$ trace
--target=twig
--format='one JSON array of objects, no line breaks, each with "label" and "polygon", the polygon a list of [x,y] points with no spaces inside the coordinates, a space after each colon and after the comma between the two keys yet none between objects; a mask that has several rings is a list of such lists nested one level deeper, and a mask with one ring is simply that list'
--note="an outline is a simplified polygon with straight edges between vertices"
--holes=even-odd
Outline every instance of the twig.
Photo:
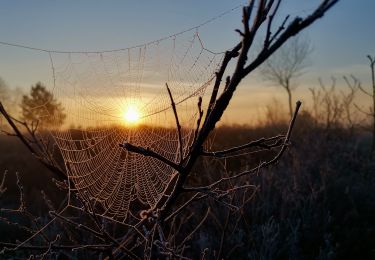
[{"label": "twig", "polygon": [[255,60],[243,69],[243,77],[250,73],[260,65],[274,53],[278,49],[291,37],[297,34],[304,29],[323,16],[332,6],[338,2],[338,0],[323,0],[319,6],[312,14],[307,17],[303,19],[297,16],[285,29],[273,44],[268,48],[261,51],[257,58],[253,59]]},{"label": "twig", "polygon": [[236,57],[239,55],[239,51],[241,48],[241,43],[239,43],[230,51],[226,52],[222,63],[220,68],[218,72],[216,72],[216,77],[214,85],[206,114],[206,118],[204,123],[206,123],[207,119],[211,112],[216,101],[217,96],[221,81],[224,73],[231,59]]},{"label": "twig", "polygon": [[11,248],[15,248],[29,250],[36,250],[40,251],[42,250],[46,250],[49,248],[55,250],[68,250],[87,249],[100,251],[104,251],[113,246],[109,244],[100,244],[94,245],[96,244],[88,245],[78,245],[80,246],[74,245],[57,245],[45,246],[25,245],[19,246],[18,244],[14,243],[0,242],[0,246],[2,247]]},{"label": "twig", "polygon": [[24,198],[24,191],[23,186],[20,180],[19,174],[20,173],[16,172],[16,177],[17,181],[16,183],[19,190],[20,197],[19,202],[20,200],[20,204],[18,210],[18,211],[22,212],[26,211],[26,206]]},{"label": "twig", "polygon": [[0,101],[0,112],[5,118],[14,131],[15,133],[26,147],[29,149],[32,154],[34,154],[36,153],[34,149],[33,149],[29,143],[22,134],[17,127],[10,116],[6,111],[2,103]]},{"label": "twig", "polygon": [[[54,173],[60,178],[63,179],[67,179],[67,174],[58,167],[55,165],[50,164],[50,163],[45,161],[43,157],[39,156],[39,155],[35,149],[31,146],[29,141],[27,139],[21,132],[18,128],[13,121],[12,117],[9,115],[3,106],[1,102],[0,103],[0,112],[5,118],[15,133],[16,135],[21,141],[28,149],[43,165]],[[72,185],[74,186],[73,182]]]},{"label": "twig", "polygon": [[177,131],[178,133],[179,146],[179,150],[180,158],[179,157],[180,165],[183,160],[183,146],[181,130],[181,126],[179,120],[177,111],[175,103],[169,87],[167,83],[166,82],[166,86],[171,102],[171,104],[175,118]]},{"label": "twig", "polygon": [[[172,218],[178,214],[191,203],[195,200],[196,200],[197,196],[201,193],[197,193],[195,194],[187,201],[181,206],[167,217],[166,216],[165,221],[167,221]],[[209,195],[203,195],[203,197],[207,197]]]},{"label": "twig", "polygon": [[191,239],[193,235],[201,226],[205,221],[206,220],[208,216],[211,211],[210,207],[208,207],[208,208],[205,215],[204,216],[197,226],[192,230],[193,231],[189,233],[191,234],[188,234],[180,244],[178,247],[179,248],[181,248],[187,241]]},{"label": "twig", "polygon": [[[199,97],[197,107],[198,105],[198,117],[196,125],[196,129],[195,130],[192,142],[192,146],[194,144],[198,135],[201,122],[202,118],[204,113],[202,109],[202,97]],[[189,154],[192,148],[193,147],[190,147],[189,152]]]},{"label": "twig", "polygon": [[5,182],[8,171],[6,170],[5,170],[1,181],[0,188],[0,199],[2,195],[7,191],[7,187],[5,187]]},{"label": "twig", "polygon": [[290,123],[287,133],[284,140],[283,145],[278,154],[272,159],[266,162],[263,162],[258,166],[250,170],[247,170],[232,176],[223,178],[206,186],[199,187],[185,188],[189,191],[196,191],[211,190],[218,185],[226,181],[228,181],[239,178],[239,177],[253,173],[259,171],[259,169],[269,166],[277,162],[285,151],[290,140],[291,135],[295,122],[297,115],[301,105],[301,101],[297,101],[295,111]]},{"label": "twig", "polygon": [[354,107],[362,113],[366,115],[367,116],[371,116],[369,117],[373,116],[373,114],[368,112],[367,112],[361,108],[356,104],[354,102],[353,106],[354,104]]},{"label": "twig", "polygon": [[[225,234],[229,223],[229,219],[232,212],[229,210],[228,210],[224,225],[224,228],[223,226],[220,240],[220,244],[218,252],[218,256],[217,259],[221,259],[222,252],[224,243]],[[232,198],[232,203],[233,201],[233,196]]]},{"label": "twig", "polygon": [[67,218],[53,211],[50,211],[49,214],[56,217],[57,218],[74,226],[79,229],[81,229],[93,234],[95,236],[99,239],[104,241],[103,234],[100,233],[85,225],[84,224],[78,223]]},{"label": "twig", "polygon": [[31,234],[34,234],[35,232],[34,230],[25,226],[20,224],[21,223],[15,222],[14,222],[10,220],[7,218],[1,217],[0,215],[0,221],[3,222],[8,225],[14,226],[22,230],[26,231]]},{"label": "twig", "polygon": [[[278,135],[270,138],[262,138],[255,141],[252,141],[246,144],[228,149],[226,150],[211,152],[203,151],[200,153],[204,156],[223,157],[224,157],[228,155],[229,154],[253,147],[260,147],[269,150],[282,144],[282,138],[286,137],[283,135]],[[271,144],[266,143],[271,141],[275,141],[275,142]]]},{"label": "twig", "polygon": [[164,163],[168,165],[174,169],[179,172],[183,172],[183,168],[179,165],[173,162],[161,155],[155,152],[149,148],[145,148],[138,146],[133,145],[125,142],[124,144],[120,144],[118,145],[128,151],[133,152],[146,156],[152,157],[159,160]]},{"label": "twig", "polygon": [[[267,29],[266,36],[264,42],[264,47],[267,48],[274,38],[272,37],[270,41],[270,38],[272,33],[271,32],[272,25],[274,17],[278,10],[281,2],[281,0],[278,0],[274,9],[272,13],[269,17],[268,23],[267,25]],[[285,19],[283,23],[279,28],[279,29],[276,33],[276,34],[283,29],[285,21]],[[273,2],[272,0],[269,4],[272,6]]]}]

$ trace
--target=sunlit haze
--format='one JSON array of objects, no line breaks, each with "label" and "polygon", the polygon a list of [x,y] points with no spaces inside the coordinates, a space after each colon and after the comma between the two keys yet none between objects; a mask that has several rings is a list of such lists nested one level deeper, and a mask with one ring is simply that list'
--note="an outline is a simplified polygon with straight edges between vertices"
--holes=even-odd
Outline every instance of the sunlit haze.
[{"label": "sunlit haze", "polygon": [[137,124],[139,121],[141,116],[139,112],[137,107],[133,106],[130,106],[125,110],[123,118],[126,123],[133,124]]}]

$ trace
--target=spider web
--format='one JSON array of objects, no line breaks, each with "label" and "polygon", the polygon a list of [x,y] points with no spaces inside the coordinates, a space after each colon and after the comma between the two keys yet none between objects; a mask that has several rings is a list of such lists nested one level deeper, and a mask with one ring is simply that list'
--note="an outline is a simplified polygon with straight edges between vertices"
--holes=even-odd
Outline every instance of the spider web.
[{"label": "spider web", "polygon": [[[178,163],[180,159],[178,135],[170,98],[165,85],[168,84],[175,102],[181,127],[183,155],[187,154],[193,138],[198,114],[198,97],[204,97],[205,92],[212,87],[215,72],[223,56],[223,53],[214,53],[205,49],[197,30],[193,30],[135,47],[112,51],[81,53],[49,52],[52,66],[54,83],[53,90],[54,96],[62,105],[67,116],[64,125],[56,128],[51,132],[64,160],[69,179],[74,185],[69,188],[78,192],[81,196],[94,202],[101,215],[124,223],[130,213],[138,219],[140,211],[152,208],[163,198],[170,183],[177,174],[174,169],[156,159],[129,152],[118,146],[127,141],[135,145],[149,148],[172,161]],[[129,122],[124,116],[130,108],[140,113],[138,122]]]},{"label": "spider web", "polygon": [[[199,96],[203,100],[202,107],[207,107],[210,96],[204,94],[211,93],[216,73],[225,53],[215,53],[206,48],[199,34],[202,27],[240,8],[239,5],[194,27],[154,41],[127,48],[99,51],[56,51],[0,41],[1,46],[20,48],[47,54],[51,68],[53,83],[48,89],[64,109],[63,113],[51,113],[48,102],[32,108],[40,117],[38,126],[40,139],[48,146],[52,137],[61,154],[69,180],[69,201],[67,206],[81,210],[72,194],[78,194],[78,198],[93,203],[96,214],[124,224],[130,223],[129,216],[134,220],[141,219],[141,212],[162,205],[172,190],[178,173],[169,166],[153,158],[126,151],[119,145],[127,142],[142,147],[151,149],[171,161],[179,163],[181,159],[179,138],[174,114],[166,87],[167,83],[175,104],[181,128],[183,157],[187,155],[193,140],[199,113],[197,105]],[[133,120],[127,116],[130,110],[133,114]]]}]

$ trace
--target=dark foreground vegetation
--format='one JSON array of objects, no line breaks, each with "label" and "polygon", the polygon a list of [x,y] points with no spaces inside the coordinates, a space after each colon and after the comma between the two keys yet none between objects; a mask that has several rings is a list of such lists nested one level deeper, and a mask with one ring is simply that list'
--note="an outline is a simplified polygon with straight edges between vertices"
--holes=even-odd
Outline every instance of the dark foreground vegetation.
[{"label": "dark foreground vegetation", "polygon": [[[370,154],[371,136],[364,132],[338,125],[328,127],[323,124],[317,124],[308,113],[302,113],[297,122],[291,148],[278,164],[250,176],[245,176],[243,180],[256,187],[237,193],[230,200],[243,200],[238,209],[227,207],[213,199],[204,200],[193,203],[175,220],[174,241],[180,241],[188,237],[191,247],[185,250],[187,256],[196,259],[203,255],[208,259],[226,258],[231,259],[359,259],[373,259],[375,255],[375,163]],[[0,204],[2,208],[19,208],[19,189],[16,184],[15,171],[19,172],[27,209],[35,215],[48,219],[48,201],[57,207],[64,197],[64,191],[59,191],[51,180],[50,174],[24,147],[16,138],[1,136],[0,156],[0,172],[8,171],[7,178],[2,188],[7,187],[7,191],[2,194]],[[255,157],[250,154],[244,156],[222,159],[205,158],[199,161],[189,183],[197,182],[202,183],[207,175],[214,179],[251,167],[266,159],[261,153]],[[214,140],[212,149],[216,150],[243,143],[247,140],[270,136],[283,132],[287,126],[279,123],[250,128],[245,126],[223,127],[217,129],[210,141]],[[0,221],[1,241],[12,242],[16,239],[20,239],[29,234],[20,227]],[[192,230],[202,218],[203,214],[208,214],[199,230],[189,237]],[[15,222],[26,224],[30,220],[14,217]],[[62,251],[56,255],[64,258],[72,255]],[[87,257],[86,253],[78,252],[76,256]],[[50,230],[58,228],[57,223]],[[236,188],[236,183],[231,183],[232,187]],[[22,252],[17,252],[21,258]]]},{"label": "dark foreground vegetation", "polygon": [[[279,259],[373,259],[375,255],[375,179],[375,162],[370,156],[371,137],[365,133],[337,126],[328,129],[323,126],[316,126],[307,113],[299,118],[292,142],[293,146],[277,165],[248,177],[247,181],[257,187],[251,198],[237,214],[216,206],[212,206],[213,211],[212,225],[207,225],[207,229],[201,231],[201,240],[197,240],[197,248],[203,244],[220,245],[216,250],[216,254],[220,254],[223,258]],[[241,139],[251,137],[255,139],[265,135],[276,133],[285,126],[270,125],[253,129],[224,127],[217,130],[216,145],[228,145],[228,140],[241,142]],[[238,171],[240,167],[246,168],[249,163],[260,163],[250,155],[218,164],[218,174],[225,172]],[[246,200],[252,196],[248,192]]]}]

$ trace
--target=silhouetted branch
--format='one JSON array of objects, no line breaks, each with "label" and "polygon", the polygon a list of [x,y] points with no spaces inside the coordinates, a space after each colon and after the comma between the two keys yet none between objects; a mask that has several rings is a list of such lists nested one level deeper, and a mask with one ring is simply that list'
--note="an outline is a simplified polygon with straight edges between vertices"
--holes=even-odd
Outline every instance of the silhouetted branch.
[{"label": "silhouetted branch", "polygon": [[34,251],[32,250],[38,251],[42,251],[50,249],[57,250],[73,250],[86,249],[98,251],[104,251],[108,250],[108,248],[112,247],[112,245],[102,244],[94,245],[96,244],[88,245],[62,245],[40,246],[28,245],[18,246],[18,244],[14,243],[0,242],[0,247],[3,247],[11,249],[16,249],[14,248],[28,250]]},{"label": "silhouetted branch", "polygon": [[[273,40],[275,38],[273,37],[271,38],[272,33],[271,30],[274,17],[278,10],[281,2],[281,0],[278,0],[275,7],[273,11],[269,16],[268,20],[266,36],[264,42],[264,47],[267,48]],[[283,22],[279,29],[275,34],[275,35],[284,28],[285,23],[287,19],[287,17]],[[272,5],[272,1],[271,0],[270,5]],[[277,37],[276,35],[275,37]]]},{"label": "silhouetted branch", "polygon": [[4,117],[12,128],[17,136],[22,142],[29,150],[32,154],[35,154],[35,150],[34,150],[26,139],[19,130],[17,126],[15,124],[10,116],[6,111],[2,103],[0,101],[0,112]]},{"label": "silhouetted branch", "polygon": [[166,216],[165,221],[168,221],[178,214],[189,205],[194,201],[198,200],[202,198],[204,198],[208,196],[207,194],[200,196],[202,197],[197,198],[200,193],[198,192],[191,196],[189,200],[188,200],[181,206],[167,217]]},{"label": "silhouetted branch", "polygon": [[119,146],[130,152],[132,152],[140,154],[144,156],[149,156],[159,160],[164,163],[168,165],[179,172],[181,172],[183,168],[179,165],[169,160],[163,156],[153,151],[149,148],[145,148],[138,146],[133,145],[129,143],[123,143],[125,144],[120,144]]},{"label": "silhouetted branch", "polygon": [[[273,148],[278,147],[282,145],[282,141],[285,136],[281,135],[280,135],[269,138],[262,138],[255,141],[252,141],[246,144],[228,149],[226,150],[210,152],[206,151],[202,151],[201,155],[205,156],[209,156],[222,158],[227,156],[233,153],[244,150],[249,148],[258,147],[263,148],[269,150]],[[274,143],[270,144],[267,143],[272,141],[274,141]]]},{"label": "silhouetted branch", "polygon": [[171,103],[171,107],[172,107],[176,123],[176,124],[178,135],[180,159],[180,165],[183,159],[183,147],[181,130],[181,126],[179,120],[177,111],[175,103],[169,87],[167,83],[166,82],[166,86],[170,99]]},{"label": "silhouetted branch", "polygon": [[78,223],[69,219],[65,217],[60,214],[53,211],[50,211],[49,214],[69,224],[74,226],[75,228],[84,230],[92,234],[99,239],[104,241],[103,234],[100,233],[85,225],[81,223]]},{"label": "silhouetted branch", "polygon": [[[202,109],[202,97],[199,97],[198,104],[197,103],[198,109],[198,117],[196,125],[196,127],[193,138],[192,144],[194,144],[196,140],[197,136],[198,135],[201,122],[204,113]],[[191,146],[189,149],[189,153],[191,150]]]},{"label": "silhouetted branch", "polygon": [[177,248],[179,249],[183,249],[182,248],[188,240],[190,240],[195,233],[201,226],[206,220],[208,216],[211,211],[210,207],[209,206],[206,212],[206,213],[198,224],[185,238],[180,244]]},{"label": "silhouetted branch", "polygon": [[297,115],[301,105],[301,101],[297,101],[296,106],[296,108],[288,129],[287,133],[283,142],[283,146],[282,147],[276,156],[270,160],[266,162],[262,162],[256,167],[250,170],[247,170],[232,176],[223,178],[206,186],[198,187],[191,187],[183,188],[187,191],[196,191],[201,192],[205,190],[210,191],[221,183],[236,179],[242,176],[257,172],[261,169],[269,166],[274,164],[279,160],[286,149],[290,140],[291,135],[295,122]]},{"label": "silhouetted branch", "polygon": [[7,191],[7,188],[5,186],[5,182],[7,174],[8,173],[7,170],[5,170],[1,180],[0,189],[0,198],[1,198],[3,194]]},{"label": "silhouetted branch", "polygon": [[[27,148],[43,165],[54,173],[60,178],[63,179],[67,179],[67,177],[66,173],[57,166],[48,161],[46,157],[42,155],[39,154],[32,146],[30,141],[23,135],[14,122],[13,117],[10,116],[5,109],[1,102],[0,103],[0,112],[4,117],[15,133],[15,134]],[[28,126],[27,127],[29,132],[33,133],[32,132]],[[28,125],[26,123],[22,122],[20,123],[26,125]],[[39,146],[39,142],[35,139],[36,142]]]},{"label": "silhouetted branch", "polygon": [[[361,91],[365,94],[369,96],[369,97],[373,97],[373,95],[366,90],[361,86],[360,82],[354,82],[358,85],[356,85],[359,89]],[[344,78],[345,80],[350,87],[350,83],[348,83],[348,80],[345,76]],[[355,80],[357,79],[355,78],[354,78]],[[352,77],[354,77],[353,75]]]},{"label": "silhouetted branch", "polygon": [[231,51],[227,51],[224,56],[221,66],[218,72],[216,72],[216,77],[209,104],[207,108],[206,116],[205,121],[206,121],[216,101],[221,81],[222,81],[223,75],[231,59],[232,59],[238,56],[242,45],[239,42]]},{"label": "silhouetted branch", "polygon": [[366,115],[366,116],[370,116],[370,117],[374,115],[371,113],[371,109],[370,108],[370,112],[367,112],[365,111],[360,107],[356,104],[354,102],[354,105],[356,108],[358,110],[362,113]]},{"label": "silhouetted branch", "polygon": [[372,96],[372,115],[373,119],[372,134],[372,144],[371,149],[372,153],[372,157],[375,157],[375,56],[373,57],[372,57],[369,55],[367,55],[367,59],[368,58],[370,62],[370,66],[372,83],[372,88],[373,92],[371,96]]}]

